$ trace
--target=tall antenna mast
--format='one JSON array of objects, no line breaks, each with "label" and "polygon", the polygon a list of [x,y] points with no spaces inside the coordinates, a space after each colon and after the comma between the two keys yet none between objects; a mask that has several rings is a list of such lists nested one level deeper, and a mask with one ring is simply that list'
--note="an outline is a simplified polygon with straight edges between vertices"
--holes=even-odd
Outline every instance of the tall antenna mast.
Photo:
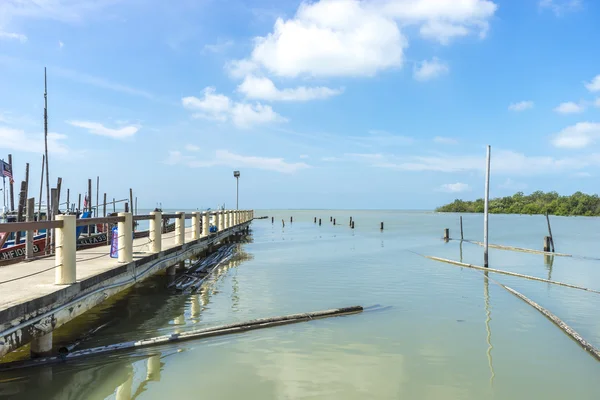
[{"label": "tall antenna mast", "polygon": [[[48,123],[47,100],[47,87],[46,66],[44,69],[44,131],[45,153],[46,186],[47,198],[46,206],[47,210],[46,209],[47,220],[53,219],[53,216],[51,215],[50,198],[49,176],[48,159]],[[46,249],[49,250],[48,246],[49,242],[50,231],[48,228],[46,231]]]}]

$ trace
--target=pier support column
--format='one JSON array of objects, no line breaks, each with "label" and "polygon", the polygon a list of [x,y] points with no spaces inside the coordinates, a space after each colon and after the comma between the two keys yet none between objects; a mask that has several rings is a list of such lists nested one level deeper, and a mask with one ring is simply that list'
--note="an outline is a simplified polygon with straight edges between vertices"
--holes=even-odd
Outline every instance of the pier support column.
[{"label": "pier support column", "polygon": [[53,339],[52,331],[48,333],[34,339],[33,340],[30,345],[30,352],[31,358],[35,358],[47,356],[51,354]]},{"label": "pier support column", "polygon": [[220,212],[218,227],[218,231],[220,232],[224,230],[225,213],[225,211],[220,211],[219,214]]},{"label": "pier support column", "polygon": [[202,215],[202,236],[205,237],[209,235],[209,213],[207,212],[203,212]]},{"label": "pier support column", "polygon": [[123,263],[128,263],[133,261],[132,253],[132,244],[133,240],[132,221],[132,213],[127,212],[117,214],[120,217],[124,217],[124,222],[118,222],[118,262]]},{"label": "pier support column", "polygon": [[219,226],[220,220],[219,216],[220,212],[218,211],[217,210],[214,214],[214,226],[217,227],[217,233],[219,230]]},{"label": "pier support column", "polygon": [[195,240],[199,239],[200,235],[200,212],[193,212],[192,215],[192,239]]},{"label": "pier support column", "polygon": [[176,245],[183,245],[185,242],[185,213],[183,212],[176,212],[177,217],[176,218],[175,223],[176,241]]},{"label": "pier support column", "polygon": [[150,228],[149,226],[150,234],[150,239],[151,243],[150,248],[152,253],[157,253],[161,252],[162,248],[162,237],[161,233],[162,213],[160,212],[151,212],[150,215],[154,216],[150,221]]},{"label": "pier support column", "polygon": [[56,229],[55,246],[55,285],[68,285],[76,282],[76,215],[57,215],[56,219],[62,222],[62,228]]},{"label": "pier support column", "polygon": [[230,227],[229,220],[229,210],[225,210],[223,214],[223,221],[224,219],[223,225],[225,230],[226,230]]},{"label": "pier support column", "polygon": [[154,355],[149,357],[147,361],[147,381],[160,381],[161,369],[161,364],[160,355]]},{"label": "pier support column", "polygon": [[234,214],[234,223],[236,226],[239,225],[239,210],[236,210]]}]

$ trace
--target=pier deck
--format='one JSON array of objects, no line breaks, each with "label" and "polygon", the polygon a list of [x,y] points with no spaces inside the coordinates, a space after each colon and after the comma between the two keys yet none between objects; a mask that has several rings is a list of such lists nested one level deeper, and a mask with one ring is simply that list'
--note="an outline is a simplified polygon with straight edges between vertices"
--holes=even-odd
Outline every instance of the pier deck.
[{"label": "pier deck", "polygon": [[160,271],[168,269],[173,270],[175,265],[210,249],[222,241],[247,229],[252,220],[251,219],[195,239],[192,227],[185,228],[185,237],[184,244],[177,244],[177,235],[174,231],[161,235],[162,248],[160,252],[152,252],[150,238],[146,237],[133,240],[132,261],[124,263],[110,257],[110,245],[76,251],[76,283],[58,286],[55,281],[56,260],[54,256],[0,267],[0,359],[9,352],[34,340],[48,336],[51,344],[51,332],[55,329],[102,302],[109,297]]}]

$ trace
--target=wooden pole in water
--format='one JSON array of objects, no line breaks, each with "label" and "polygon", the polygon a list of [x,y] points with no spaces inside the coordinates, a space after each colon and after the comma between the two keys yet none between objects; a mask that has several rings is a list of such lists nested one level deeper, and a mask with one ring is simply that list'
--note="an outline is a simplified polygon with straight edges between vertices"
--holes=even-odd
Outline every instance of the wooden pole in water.
[{"label": "wooden pole in water", "polygon": [[353,220],[351,223],[351,229],[354,229],[355,225],[355,221]]},{"label": "wooden pole in water", "polygon": [[450,240],[449,228],[445,228],[444,231],[444,239],[446,242]]},{"label": "wooden pole in water", "polygon": [[282,227],[285,227],[285,223],[283,218],[282,221]]},{"label": "wooden pole in water", "polygon": [[272,219],[272,225],[274,222],[274,217],[270,218]]},{"label": "wooden pole in water", "polygon": [[129,189],[130,193],[130,200],[129,204],[131,207],[132,209],[134,206],[133,197],[133,193],[132,188]]},{"label": "wooden pole in water", "polygon": [[113,213],[117,212],[116,211],[116,202],[114,197],[113,199]]},{"label": "wooden pole in water", "polygon": [[[14,177],[13,179],[9,181],[10,201],[10,211],[14,211],[15,210],[14,201]],[[8,164],[9,164],[11,168],[11,172],[14,172],[13,164],[12,159],[12,154],[8,154]]]},{"label": "wooden pole in water", "polygon": [[103,217],[106,217],[107,199],[107,195],[108,194],[104,193],[103,202]]},{"label": "wooden pole in water", "polygon": [[25,191],[25,202],[24,207],[26,204],[26,202],[28,198],[29,178],[29,163],[26,163],[25,176],[25,184],[26,182]]},{"label": "wooden pole in water", "polygon": [[79,194],[78,197],[78,211],[80,212],[82,211],[81,206],[81,194]]},{"label": "wooden pole in water", "polygon": [[88,211],[92,212],[92,180],[90,179],[88,179]]},{"label": "wooden pole in water", "polygon": [[96,211],[95,216],[98,217],[99,215],[99,180],[99,176],[97,176],[96,194]]},{"label": "wooden pole in water", "polygon": [[38,220],[41,220],[41,209],[43,190],[44,175],[45,163],[45,155],[43,155],[42,162],[41,180],[40,183],[40,192],[38,208]]},{"label": "wooden pole in water", "polygon": [[[33,239],[34,235],[32,230],[28,230],[26,233],[26,259],[31,259],[33,256]],[[26,214],[26,222],[33,222],[34,220],[35,199],[30,197],[27,201]]]},{"label": "wooden pole in water", "polygon": [[488,221],[489,193],[490,171],[491,146],[489,145],[487,146],[486,169],[485,191],[484,214],[484,267],[488,267]]},{"label": "wooden pole in water", "polygon": [[293,223],[293,217],[290,217],[290,223]]},{"label": "wooden pole in water", "polygon": [[321,220],[319,217],[319,226],[321,226]]},{"label": "wooden pole in water", "polygon": [[[17,213],[17,222],[22,222],[22,219],[25,206],[26,198],[25,199],[26,193],[26,182],[22,180],[19,196],[18,208]],[[21,232],[20,230],[16,232],[15,239],[15,244],[19,244],[20,242],[21,236]]]},{"label": "wooden pole in water", "polygon": [[[550,224],[548,212],[546,212],[546,217],[548,228],[550,241],[551,249],[552,252],[555,252],[553,237]],[[546,250],[544,251],[549,251],[547,250]]]},{"label": "wooden pole in water", "polygon": [[352,216],[350,216],[349,221],[349,226],[352,226],[352,220],[353,222]]},{"label": "wooden pole in water", "polygon": [[380,225],[380,230],[382,230],[383,232],[384,228],[384,222],[381,222]]},{"label": "wooden pole in water", "polygon": [[334,221],[333,220],[333,218],[331,215],[330,217],[330,222]]},{"label": "wooden pole in water", "polygon": [[334,227],[336,224],[336,220],[334,217],[333,222]]},{"label": "wooden pole in water", "polygon": [[460,228],[461,236],[461,240],[464,240],[463,229],[463,218],[464,217],[460,216]]}]

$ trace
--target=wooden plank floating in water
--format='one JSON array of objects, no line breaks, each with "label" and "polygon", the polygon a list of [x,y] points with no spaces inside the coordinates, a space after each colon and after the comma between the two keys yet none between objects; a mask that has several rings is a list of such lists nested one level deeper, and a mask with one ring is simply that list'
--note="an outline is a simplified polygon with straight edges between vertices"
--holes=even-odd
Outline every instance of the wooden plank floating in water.
[{"label": "wooden plank floating in water", "polygon": [[43,365],[53,364],[85,357],[95,356],[120,351],[153,346],[230,334],[240,333],[248,331],[320,319],[360,313],[364,310],[362,306],[347,307],[314,312],[303,313],[269,318],[265,318],[195,330],[177,334],[166,335],[139,340],[76,351],[65,355],[41,358],[4,364],[0,364],[0,371]]},{"label": "wooden plank floating in water", "polygon": [[[570,254],[558,253],[537,250],[510,246],[492,244],[488,244],[488,247],[503,250],[523,252],[535,254],[551,255],[555,256],[566,257],[578,257],[580,256],[574,256]],[[465,242],[481,246],[485,245],[481,242],[470,240],[463,240]],[[590,257],[581,257],[582,258],[593,259],[597,259]]]}]

